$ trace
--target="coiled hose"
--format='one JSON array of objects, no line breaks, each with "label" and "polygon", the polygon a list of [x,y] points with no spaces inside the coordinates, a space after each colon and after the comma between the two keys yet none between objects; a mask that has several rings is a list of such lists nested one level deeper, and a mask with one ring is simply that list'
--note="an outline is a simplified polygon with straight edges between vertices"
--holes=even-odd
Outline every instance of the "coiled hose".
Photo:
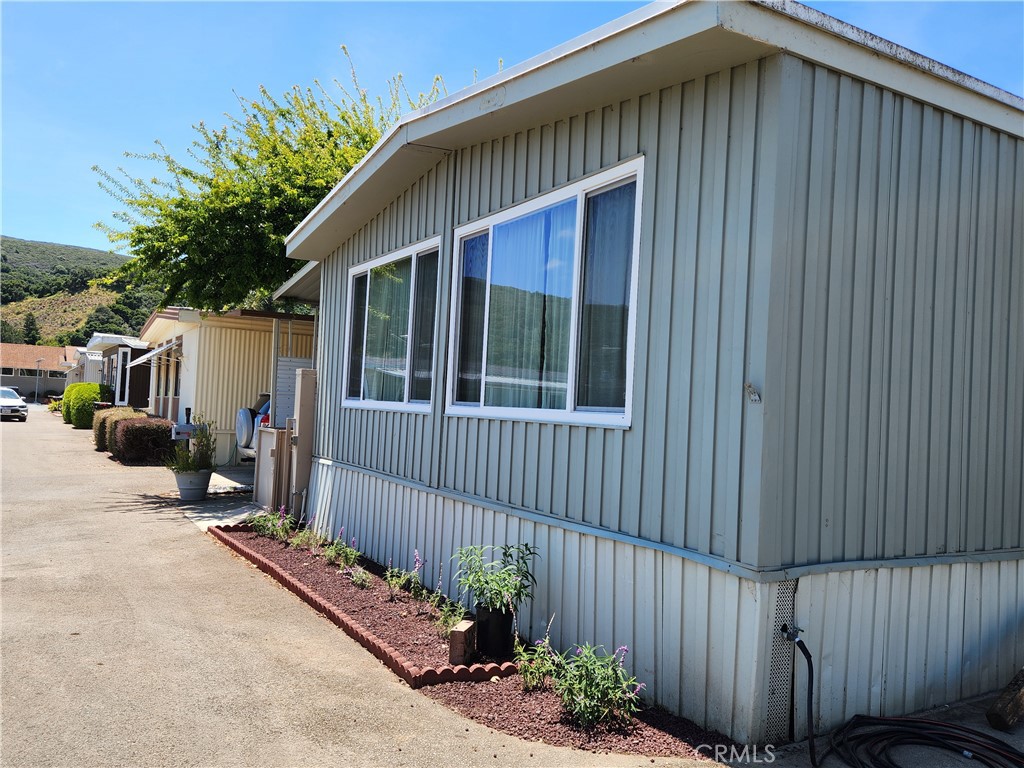
[{"label": "coiled hose", "polygon": [[[851,768],[902,768],[891,752],[894,747],[925,746],[952,752],[991,768],[1024,768],[1024,753],[999,738],[957,724],[910,717],[878,717],[856,715],[830,736],[830,746],[821,757],[821,761],[833,753]],[[781,629],[783,635],[800,649],[806,661],[808,670],[807,712],[809,754],[812,766],[817,768],[820,764],[816,754],[813,724],[813,661],[810,653],[798,635],[800,629],[783,625]]]}]

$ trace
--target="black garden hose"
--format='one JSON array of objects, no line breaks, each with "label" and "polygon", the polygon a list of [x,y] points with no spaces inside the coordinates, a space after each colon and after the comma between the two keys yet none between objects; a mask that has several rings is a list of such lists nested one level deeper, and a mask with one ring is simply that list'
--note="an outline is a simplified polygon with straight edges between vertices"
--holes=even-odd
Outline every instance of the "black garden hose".
[{"label": "black garden hose", "polygon": [[895,747],[917,745],[930,747],[955,753],[989,768],[1021,768],[1024,764],[1024,753],[998,738],[957,724],[910,717],[876,717],[856,715],[832,735],[830,750],[852,768],[902,768],[890,751]]},{"label": "black garden hose", "polygon": [[[1024,753],[999,738],[956,724],[911,717],[878,717],[856,715],[831,735],[830,746],[821,757],[822,761],[833,753],[851,768],[903,768],[890,752],[894,747],[925,746],[952,752],[990,768],[1024,768]],[[820,764],[816,753],[813,723],[813,664],[811,655],[798,635],[800,629],[783,625],[780,629],[786,638],[796,644],[805,658],[808,670],[807,701],[808,740],[810,761],[815,768]]]},{"label": "black garden hose", "polygon": [[810,762],[816,768],[819,764],[816,754],[813,720],[813,691],[814,673],[812,657],[806,646],[799,637],[799,629],[785,624],[781,627],[782,634],[789,640],[795,643],[802,653],[806,661],[808,673],[807,690],[807,727]]}]

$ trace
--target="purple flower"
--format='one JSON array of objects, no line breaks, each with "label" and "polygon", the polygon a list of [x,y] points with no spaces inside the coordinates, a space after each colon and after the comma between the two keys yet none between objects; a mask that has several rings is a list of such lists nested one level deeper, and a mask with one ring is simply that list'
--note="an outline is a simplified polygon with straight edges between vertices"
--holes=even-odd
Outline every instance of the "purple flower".
[{"label": "purple flower", "polygon": [[[351,542],[351,546],[354,550],[356,547],[356,538],[354,537],[352,537]],[[390,565],[390,560],[389,563]]]},{"label": "purple flower", "polygon": [[583,653],[583,648],[579,646],[577,646],[575,654],[577,656],[581,656]]},{"label": "purple flower", "polygon": [[343,525],[339,531],[338,538],[342,540],[343,542],[344,538],[344,533],[345,529]]}]

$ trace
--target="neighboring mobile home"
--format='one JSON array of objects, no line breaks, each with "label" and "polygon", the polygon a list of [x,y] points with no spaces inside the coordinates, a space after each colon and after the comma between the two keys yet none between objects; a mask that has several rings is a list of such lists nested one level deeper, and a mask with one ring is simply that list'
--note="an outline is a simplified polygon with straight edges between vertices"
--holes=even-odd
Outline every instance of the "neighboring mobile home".
[{"label": "neighboring mobile home", "polygon": [[[313,321],[311,316],[236,310],[220,314],[201,312],[186,308],[173,307],[154,312],[143,327],[140,338],[154,345],[154,349],[133,363],[151,366],[150,411],[176,422],[185,422],[187,409],[213,423],[217,442],[217,464],[238,463],[235,447],[235,420],[238,409],[252,406],[261,393],[270,393],[277,378],[290,379],[290,390],[294,393],[294,369],[312,367],[313,345]],[[278,403],[280,427],[289,406],[285,403]]]},{"label": "neighboring mobile home", "polygon": [[67,382],[68,361],[67,354],[70,348],[62,347],[5,343],[0,343],[0,386],[17,388],[24,399],[31,402],[49,395],[62,395]]},{"label": "neighboring mobile home", "polygon": [[277,294],[320,300],[318,419],[309,504],[323,533],[354,535],[368,555],[408,567],[418,547],[435,579],[459,545],[532,542],[540,551],[537,594],[519,628],[537,638],[553,613],[553,641],[630,646],[633,670],[655,702],[744,742],[777,742],[804,731],[804,671],[778,629],[795,622],[816,659],[815,726],[832,729],[857,713],[903,713],[997,689],[1024,665],[1024,407],[1024,100],[793,2],[654,4],[404,118],[288,238],[288,255],[311,262]]},{"label": "neighboring mobile home", "polygon": [[100,383],[102,378],[102,368],[103,354],[98,351],[90,351],[85,347],[66,347],[67,357],[67,384],[76,383]]},{"label": "neighboring mobile home", "polygon": [[148,367],[133,366],[133,362],[148,354],[149,344],[138,338],[114,334],[94,333],[86,345],[87,352],[100,353],[100,383],[110,387],[113,394],[113,404],[117,406],[129,406],[142,409],[149,405],[150,373]]}]

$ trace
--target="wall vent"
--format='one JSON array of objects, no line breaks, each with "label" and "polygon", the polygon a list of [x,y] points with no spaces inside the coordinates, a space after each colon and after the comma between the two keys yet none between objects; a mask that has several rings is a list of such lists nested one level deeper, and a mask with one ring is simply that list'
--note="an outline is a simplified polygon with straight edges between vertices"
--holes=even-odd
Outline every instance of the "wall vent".
[{"label": "wall vent", "polygon": [[777,582],[773,616],[771,617],[772,637],[765,734],[766,743],[781,744],[792,741],[792,696],[794,644],[783,637],[781,627],[785,624],[792,624],[794,620],[795,600],[797,580]]}]

